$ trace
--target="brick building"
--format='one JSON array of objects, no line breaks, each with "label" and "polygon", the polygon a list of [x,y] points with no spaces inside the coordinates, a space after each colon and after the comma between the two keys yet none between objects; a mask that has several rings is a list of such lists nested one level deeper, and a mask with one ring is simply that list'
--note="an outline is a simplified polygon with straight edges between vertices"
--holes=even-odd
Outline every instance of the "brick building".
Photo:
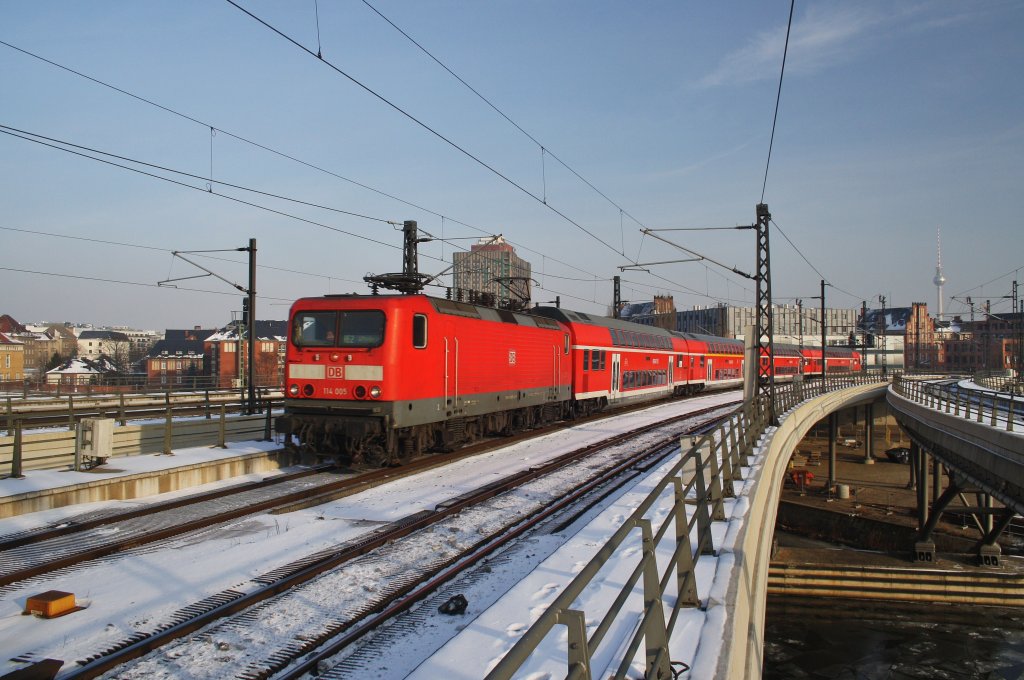
[{"label": "brick building", "polygon": [[[213,385],[219,387],[239,387],[243,376],[247,374],[248,360],[248,340],[239,337],[239,326],[230,325],[210,335],[203,344],[208,361],[207,368]],[[286,345],[287,321],[262,321],[256,320],[255,385],[276,387],[283,384]]]},{"label": "brick building", "polygon": [[204,340],[218,331],[211,329],[205,330],[197,327],[192,329],[170,329],[165,332],[164,339],[153,345],[143,361],[148,384],[172,387],[181,387],[185,386],[200,387],[210,386],[209,373],[206,363]]}]

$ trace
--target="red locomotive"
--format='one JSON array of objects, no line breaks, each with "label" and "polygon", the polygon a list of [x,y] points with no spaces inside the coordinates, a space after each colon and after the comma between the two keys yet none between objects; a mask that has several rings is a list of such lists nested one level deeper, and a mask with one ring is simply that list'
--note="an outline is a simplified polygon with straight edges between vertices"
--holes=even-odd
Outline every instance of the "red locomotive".
[{"label": "red locomotive", "polygon": [[[291,308],[286,366],[286,413],[278,421],[278,428],[320,457],[355,463],[392,464],[429,449],[448,449],[486,434],[505,434],[620,404],[742,385],[744,346],[739,340],[683,333],[551,307],[537,307],[524,314],[418,294],[399,295],[346,295],[299,299]],[[775,373],[781,378],[821,372],[821,350],[775,345]],[[827,348],[828,373],[847,373],[860,370],[860,355],[846,348]]]},{"label": "red locomotive", "polygon": [[291,307],[286,365],[286,414],[278,422],[278,429],[295,435],[320,456],[356,462],[391,464],[428,449],[447,449],[486,433],[511,432],[567,417],[571,396],[570,338],[566,328],[551,319],[419,295],[345,296],[300,299]]}]

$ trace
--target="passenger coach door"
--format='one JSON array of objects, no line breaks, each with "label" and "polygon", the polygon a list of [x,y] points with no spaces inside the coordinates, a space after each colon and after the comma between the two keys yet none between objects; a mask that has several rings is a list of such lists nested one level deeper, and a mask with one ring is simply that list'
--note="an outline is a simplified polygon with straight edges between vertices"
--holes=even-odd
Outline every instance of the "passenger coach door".
[{"label": "passenger coach door", "polygon": [[712,360],[709,356],[706,362],[706,382],[711,384],[712,380],[713,372],[712,364]]},{"label": "passenger coach door", "polygon": [[612,369],[611,378],[611,383],[610,392],[613,399],[618,396],[620,389],[620,354],[613,353],[611,357],[611,365]]}]

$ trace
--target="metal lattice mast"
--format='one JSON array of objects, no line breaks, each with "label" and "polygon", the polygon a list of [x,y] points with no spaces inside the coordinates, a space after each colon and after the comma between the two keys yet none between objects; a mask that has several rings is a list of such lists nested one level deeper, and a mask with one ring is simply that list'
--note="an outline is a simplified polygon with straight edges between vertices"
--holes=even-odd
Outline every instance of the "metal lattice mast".
[{"label": "metal lattice mast", "polygon": [[774,366],[773,319],[770,266],[769,227],[771,215],[766,204],[760,203],[756,205],[757,225],[757,266],[756,271],[757,299],[757,355],[755,359],[758,365],[757,376],[757,394],[765,396],[768,400],[770,421],[774,424],[777,420],[775,409],[775,385],[772,366]]}]

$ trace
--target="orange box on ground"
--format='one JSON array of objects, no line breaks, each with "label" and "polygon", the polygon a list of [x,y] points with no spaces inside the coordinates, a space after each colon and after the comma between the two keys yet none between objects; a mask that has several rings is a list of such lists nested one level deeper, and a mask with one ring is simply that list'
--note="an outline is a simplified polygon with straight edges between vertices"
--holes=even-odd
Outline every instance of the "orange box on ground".
[{"label": "orange box on ground", "polygon": [[26,603],[25,614],[31,614],[41,616],[45,618],[52,618],[67,613],[76,608],[75,594],[67,592],[52,590],[28,598]]}]

